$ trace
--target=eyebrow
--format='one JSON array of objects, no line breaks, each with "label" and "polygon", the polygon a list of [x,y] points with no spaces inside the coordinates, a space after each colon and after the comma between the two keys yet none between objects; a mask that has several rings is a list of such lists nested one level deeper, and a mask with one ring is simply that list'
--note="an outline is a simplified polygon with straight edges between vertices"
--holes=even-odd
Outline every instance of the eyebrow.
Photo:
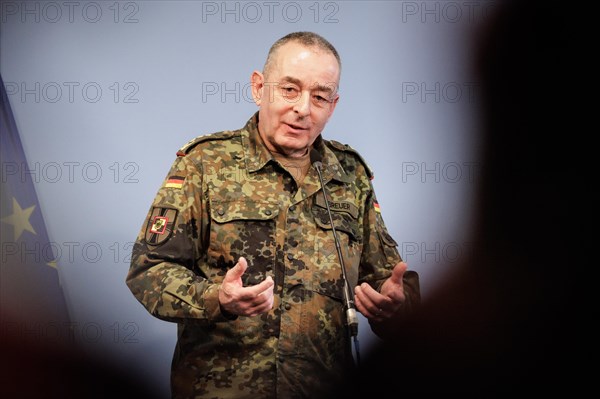
[{"label": "eyebrow", "polygon": [[[298,79],[291,76],[285,76],[281,78],[281,81],[284,81],[298,85],[298,86],[302,86],[302,82]],[[316,87],[317,91],[322,91],[330,93],[333,93],[334,91],[331,86],[317,84]]]}]

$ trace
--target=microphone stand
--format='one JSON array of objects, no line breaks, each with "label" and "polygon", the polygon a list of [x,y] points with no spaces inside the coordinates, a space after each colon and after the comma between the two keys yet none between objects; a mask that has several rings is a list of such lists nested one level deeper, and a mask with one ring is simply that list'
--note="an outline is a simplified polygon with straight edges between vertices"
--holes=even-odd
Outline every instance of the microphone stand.
[{"label": "microphone stand", "polygon": [[342,274],[344,285],[343,291],[346,311],[346,320],[350,337],[354,343],[357,364],[360,364],[360,358],[358,336],[358,318],[354,303],[352,290],[349,285],[341,248],[334,224],[332,215],[326,193],[321,171],[322,162],[321,161],[322,158],[320,153],[316,149],[311,149],[310,156],[311,161],[317,172],[322,190],[323,195],[334,239]]}]

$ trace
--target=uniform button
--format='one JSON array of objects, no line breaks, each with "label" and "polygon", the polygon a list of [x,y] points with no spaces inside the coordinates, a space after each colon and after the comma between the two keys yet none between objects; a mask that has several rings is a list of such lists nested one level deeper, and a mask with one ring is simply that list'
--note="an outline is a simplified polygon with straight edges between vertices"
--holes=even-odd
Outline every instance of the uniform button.
[{"label": "uniform button", "polygon": [[265,213],[268,217],[269,216],[272,214],[272,211],[270,210],[266,210]]},{"label": "uniform button", "polygon": [[297,206],[294,205],[290,206],[289,210],[292,212],[295,212],[296,208],[296,207]]},{"label": "uniform button", "polygon": [[217,212],[220,216],[223,216],[225,213],[226,212],[222,209],[218,209]]},{"label": "uniform button", "polygon": [[284,307],[286,310],[290,310],[291,308],[291,304],[287,303],[284,305]]},{"label": "uniform button", "polygon": [[294,259],[294,258],[293,254],[289,253],[287,255],[288,260],[290,260],[290,261]]}]

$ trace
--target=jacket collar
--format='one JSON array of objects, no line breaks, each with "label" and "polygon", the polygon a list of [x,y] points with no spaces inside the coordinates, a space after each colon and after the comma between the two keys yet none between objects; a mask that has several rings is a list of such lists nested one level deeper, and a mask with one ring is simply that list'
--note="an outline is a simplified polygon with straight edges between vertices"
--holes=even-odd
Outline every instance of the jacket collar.
[{"label": "jacket collar", "polygon": [[[269,161],[274,160],[274,158],[264,143],[258,131],[258,112],[256,112],[248,121],[242,130],[242,137],[245,154],[245,162],[249,173],[257,172],[263,168]],[[326,145],[326,142],[320,134],[312,145],[322,155],[322,173],[324,181],[337,180],[341,182],[348,183],[352,181],[351,177],[344,170],[334,152]],[[316,173],[312,167],[306,179],[319,179]]]}]

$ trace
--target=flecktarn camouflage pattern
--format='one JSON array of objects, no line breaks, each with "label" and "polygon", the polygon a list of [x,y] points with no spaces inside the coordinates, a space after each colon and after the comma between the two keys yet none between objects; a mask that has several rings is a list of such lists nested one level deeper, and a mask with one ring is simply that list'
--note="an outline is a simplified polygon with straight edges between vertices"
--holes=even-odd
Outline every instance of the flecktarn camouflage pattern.
[{"label": "flecktarn camouflage pattern", "polygon": [[[342,273],[317,173],[312,167],[301,185],[273,158],[258,135],[255,114],[243,129],[202,136],[189,142],[180,151],[156,196],[134,246],[127,284],[135,296],[151,314],[161,319],[178,323],[178,339],[172,365],[172,389],[174,398],[318,398],[331,391],[353,367],[351,345],[345,324]],[[396,244],[385,228],[371,183],[371,172],[357,153],[348,146],[319,138],[313,146],[322,154],[322,172],[351,287],[364,280],[377,289],[400,259]],[[242,255],[250,265],[243,277],[244,285],[255,285],[270,275],[275,281],[275,299],[272,311],[255,317],[232,317],[221,312],[218,300],[219,283]]]}]

